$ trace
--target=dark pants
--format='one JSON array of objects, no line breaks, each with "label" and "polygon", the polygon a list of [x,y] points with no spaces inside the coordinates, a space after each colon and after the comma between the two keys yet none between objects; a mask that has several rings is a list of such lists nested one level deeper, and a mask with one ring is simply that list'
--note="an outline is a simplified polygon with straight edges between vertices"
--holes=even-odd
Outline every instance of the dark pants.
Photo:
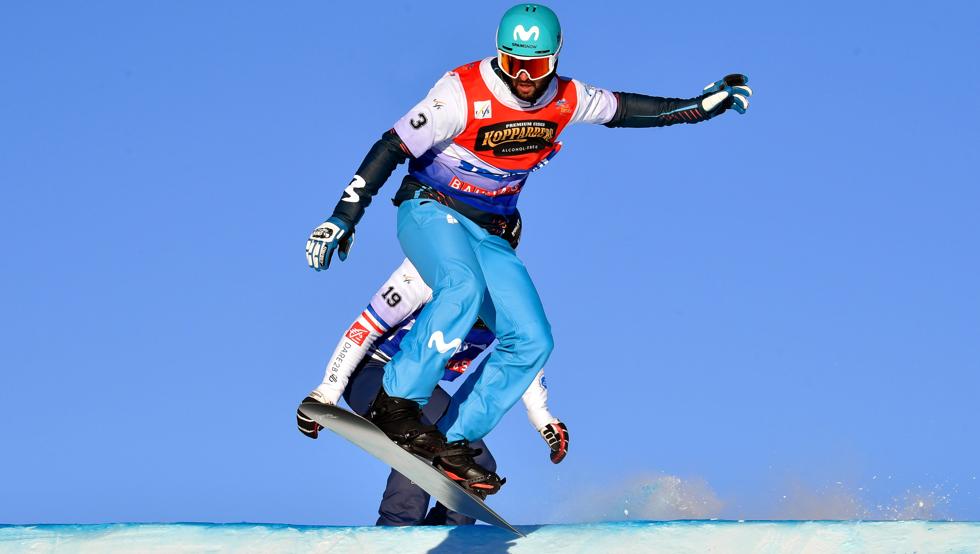
[{"label": "dark pants", "polygon": [[[471,525],[475,523],[474,519],[450,510],[438,502],[433,509],[426,514],[430,499],[430,495],[395,470],[391,470],[379,509],[377,525],[388,526],[432,525]],[[381,386],[384,373],[384,363],[368,357],[353,373],[344,392],[344,399],[354,412],[366,416]],[[440,387],[436,386],[427,404],[423,407],[422,414],[424,423],[435,424],[447,410],[451,397]],[[483,451],[475,458],[476,462],[488,470],[496,471],[496,462],[481,439],[470,445]]]}]

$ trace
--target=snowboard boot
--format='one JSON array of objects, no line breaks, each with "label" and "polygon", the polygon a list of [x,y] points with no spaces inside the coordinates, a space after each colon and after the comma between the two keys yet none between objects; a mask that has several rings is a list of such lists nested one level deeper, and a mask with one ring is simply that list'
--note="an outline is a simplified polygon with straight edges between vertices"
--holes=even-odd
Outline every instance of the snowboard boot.
[{"label": "snowboard boot", "polygon": [[480,497],[485,499],[487,495],[496,493],[507,480],[502,479],[494,472],[486,469],[475,462],[474,457],[480,454],[483,450],[471,448],[467,440],[460,440],[449,443],[444,450],[438,453],[433,460],[433,465],[441,470],[457,484]]},{"label": "snowboard boot", "polygon": [[369,414],[369,419],[394,442],[406,450],[431,461],[435,455],[446,449],[446,441],[444,435],[433,425],[423,424],[421,420],[421,408],[417,402],[408,399],[388,396],[382,386],[372,405]]}]

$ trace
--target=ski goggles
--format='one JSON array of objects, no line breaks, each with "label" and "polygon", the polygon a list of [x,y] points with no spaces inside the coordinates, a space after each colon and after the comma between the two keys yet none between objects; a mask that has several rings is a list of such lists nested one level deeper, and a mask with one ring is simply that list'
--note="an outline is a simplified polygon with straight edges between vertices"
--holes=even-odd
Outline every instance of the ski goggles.
[{"label": "ski goggles", "polygon": [[515,56],[498,50],[498,63],[501,70],[507,75],[512,78],[517,79],[521,72],[525,72],[530,80],[535,81],[545,78],[553,72],[556,66],[558,53],[548,56],[531,58]]}]

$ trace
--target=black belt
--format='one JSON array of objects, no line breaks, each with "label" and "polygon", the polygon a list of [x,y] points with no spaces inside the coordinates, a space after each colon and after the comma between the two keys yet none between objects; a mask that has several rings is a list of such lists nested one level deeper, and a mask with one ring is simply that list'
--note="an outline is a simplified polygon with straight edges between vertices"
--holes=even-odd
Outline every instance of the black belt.
[{"label": "black belt", "polygon": [[504,215],[494,214],[469,205],[420,182],[411,176],[406,176],[392,200],[394,205],[398,206],[405,201],[420,198],[430,199],[451,208],[472,221],[491,234],[506,239],[515,250],[520,240],[522,227],[520,213],[516,209],[512,215]]}]

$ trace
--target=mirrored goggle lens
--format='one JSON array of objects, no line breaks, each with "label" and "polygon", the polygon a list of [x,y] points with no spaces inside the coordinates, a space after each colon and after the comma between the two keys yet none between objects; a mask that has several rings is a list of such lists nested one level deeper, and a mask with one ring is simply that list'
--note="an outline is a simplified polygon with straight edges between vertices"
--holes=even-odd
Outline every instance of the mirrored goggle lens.
[{"label": "mirrored goggle lens", "polygon": [[521,71],[525,71],[531,80],[538,80],[545,77],[551,73],[552,69],[552,57],[550,56],[537,58],[525,59],[518,58],[503,52],[499,52],[499,64],[502,70],[508,75],[513,78],[517,78]]}]

